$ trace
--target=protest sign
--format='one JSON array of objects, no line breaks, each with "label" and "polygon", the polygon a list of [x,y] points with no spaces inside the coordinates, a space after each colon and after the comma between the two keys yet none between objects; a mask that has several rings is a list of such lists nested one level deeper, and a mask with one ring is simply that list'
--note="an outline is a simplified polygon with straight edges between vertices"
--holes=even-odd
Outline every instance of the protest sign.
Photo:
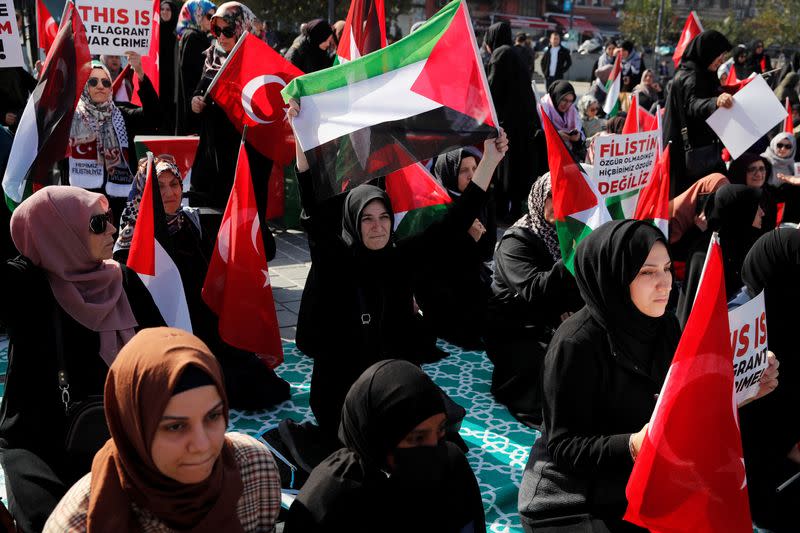
[{"label": "protest sign", "polygon": [[24,67],[20,36],[16,22],[13,0],[0,0],[0,68],[17,67]]},{"label": "protest sign", "polygon": [[591,174],[601,196],[605,201],[611,215],[614,219],[632,218],[636,208],[639,191],[649,183],[659,150],[659,132],[655,130],[621,135],[601,135],[596,138],[594,144],[594,163]]},{"label": "protest sign", "polygon": [[768,368],[767,353],[767,328],[764,299],[764,291],[746,303],[729,312],[730,337],[733,355],[734,383],[737,404],[755,396],[759,388],[759,381],[763,373]]},{"label": "protest sign", "polygon": [[127,0],[123,3],[116,0],[76,0],[76,6],[80,16],[85,25],[90,52],[94,55],[122,55],[129,50],[146,56],[149,52],[153,17],[157,15],[153,11],[153,4],[151,0]]},{"label": "protest sign", "polygon": [[734,105],[730,108],[718,108],[706,121],[728,150],[732,159],[736,159],[777,124],[783,121],[787,115],[786,110],[760,74],[733,96]]}]

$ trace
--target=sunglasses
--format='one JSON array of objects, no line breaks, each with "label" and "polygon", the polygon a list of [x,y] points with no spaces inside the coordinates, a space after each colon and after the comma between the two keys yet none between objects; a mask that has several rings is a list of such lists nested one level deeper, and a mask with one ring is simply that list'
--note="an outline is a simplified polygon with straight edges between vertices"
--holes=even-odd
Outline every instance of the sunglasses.
[{"label": "sunglasses", "polygon": [[223,28],[219,26],[215,25],[212,28],[212,33],[217,37],[223,35],[227,38],[233,38],[235,34],[235,29],[230,26]]},{"label": "sunglasses", "polygon": [[788,150],[792,148],[791,144],[778,143],[776,146],[780,149],[786,149]]},{"label": "sunglasses", "polygon": [[94,88],[98,86],[98,84],[102,84],[103,88],[109,88],[112,86],[112,82],[108,78],[103,78],[103,79],[91,77],[87,82],[90,87]]},{"label": "sunglasses", "polygon": [[90,217],[89,224],[89,228],[92,233],[99,235],[105,233],[106,230],[109,223],[113,222],[113,212],[109,209],[106,213],[94,215]]}]

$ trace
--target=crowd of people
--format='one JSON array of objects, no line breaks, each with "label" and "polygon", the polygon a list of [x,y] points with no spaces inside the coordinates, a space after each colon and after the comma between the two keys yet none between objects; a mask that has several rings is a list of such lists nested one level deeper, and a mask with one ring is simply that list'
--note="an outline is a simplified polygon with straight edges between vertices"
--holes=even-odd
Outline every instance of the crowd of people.
[{"label": "crowd of people", "polygon": [[[304,428],[311,470],[290,508],[280,511],[284,478],[271,448],[250,436],[227,432],[230,409],[266,410],[290,397],[289,385],[253,353],[229,345],[218,333],[218,319],[200,296],[221,218],[233,185],[240,132],[206,90],[245,31],[270,41],[262,23],[242,2],[162,1],[160,97],[136,53],[125,54],[137,80],[139,105],[121,100],[111,87],[124,62],[112,55],[94,59],[70,127],[68,154],[52,171],[61,184],[38,189],[2,220],[0,325],[9,337],[9,362],[0,415],[0,462],[17,531],[270,531],[282,520],[286,532],[392,531],[478,532],[486,529],[480,490],[458,431],[465,412],[420,367],[448,356],[437,344],[438,337],[467,350],[483,350],[493,365],[491,393],[518,421],[538,431],[519,489],[518,510],[525,531],[641,531],[624,520],[627,483],[700,283],[708,245],[715,231],[721,242],[727,300],[765,293],[771,355],[754,400],[738,406],[753,524],[775,533],[798,530],[800,481],[776,493],[776,487],[800,470],[800,372],[793,329],[800,264],[800,181],[796,132],[773,131],[732,162],[704,119],[734,101],[722,86],[731,68],[739,79],[774,70],[761,41],[735,47],[719,31],[703,31],[688,44],[672,80],[647,67],[632,41],[607,41],[593,71],[598,80],[584,96],[565,78],[572,60],[554,31],[539,61],[547,89],[538,100],[531,80],[535,57],[505,21],[490,26],[481,45],[489,88],[501,127],[480,146],[455,147],[431,160],[430,171],[452,198],[444,215],[413,236],[397,238],[393,205],[381,179],[323,200],[317,192],[317,171],[296,142],[296,174],[311,263],[299,310],[296,346],[313,361],[309,403],[317,424]],[[664,141],[671,141],[669,236],[646,221],[618,220],[599,226],[577,245],[572,273],[565,264],[556,225],[551,175],[542,124],[545,115],[576,160],[590,165],[596,138],[621,132],[625,116],[606,116],[604,82],[620,56],[623,111],[633,93],[644,110],[664,110]],[[168,327],[140,278],[126,265],[147,179],[157,180],[169,239],[168,251],[181,275],[194,333]],[[305,24],[284,57],[306,73],[331,67],[344,24],[315,19]],[[172,154],[138,160],[132,139],[140,134],[200,135],[188,194]],[[0,119],[12,132],[34,82],[11,86],[0,68],[1,91],[17,99],[1,100]],[[248,148],[257,202],[264,207],[272,161]],[[799,75],[788,62],[774,89],[800,112]],[[261,218],[268,260],[275,256],[274,238]],[[302,116],[301,103],[291,100],[287,118]]]}]

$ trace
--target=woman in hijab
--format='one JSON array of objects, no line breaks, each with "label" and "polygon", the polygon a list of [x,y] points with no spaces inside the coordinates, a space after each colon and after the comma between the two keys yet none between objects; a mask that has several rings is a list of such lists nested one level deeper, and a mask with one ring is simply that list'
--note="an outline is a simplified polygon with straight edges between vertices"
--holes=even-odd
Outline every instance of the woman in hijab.
[{"label": "woman in hijab", "polygon": [[[389,358],[403,359],[418,363],[430,361],[443,355],[436,347],[434,336],[423,330],[413,302],[413,269],[438,255],[436,250],[455,235],[467,233],[485,203],[492,174],[506,152],[508,140],[502,130],[499,137],[484,142],[484,155],[455,207],[449,210],[443,219],[411,237],[395,241],[392,205],[387,194],[375,185],[363,184],[353,188],[349,193],[319,200],[316,194],[316,177],[299,145],[296,150],[298,179],[303,210],[303,226],[308,236],[312,265],[304,288],[297,326],[297,347],[315,360],[311,382],[310,406],[320,427],[331,436],[338,430],[344,399],[350,387],[366,368],[377,361]],[[288,114],[292,120],[300,111],[297,101],[291,100]]]},{"label": "woman in hijab", "polygon": [[775,226],[768,226],[764,219],[764,210],[761,206],[763,193],[761,189],[749,187],[745,185],[730,184],[721,187],[707,198],[704,210],[708,228],[695,242],[687,257],[686,270],[686,278],[679,297],[677,314],[682,327],[687,322],[698,287],[712,233],[716,231],[719,235],[724,265],[727,300],[733,299],[741,287],[741,267],[748,252],[759,236]]},{"label": "woman in hijab", "polygon": [[139,96],[142,102],[142,107],[129,106],[119,107],[112,101],[111,76],[107,68],[99,61],[92,61],[92,70],[80,98],[72,120],[69,143],[70,155],[63,169],[69,177],[68,184],[107,195],[114,215],[112,222],[117,223],[130,189],[136,167],[136,159],[129,157],[133,151],[132,143],[135,135],[153,130],[154,125],[160,124],[158,95],[142,69],[140,56],[130,53],[129,60],[140,82]]},{"label": "woman in hijab", "polygon": [[529,426],[538,426],[542,423],[541,402],[541,368],[547,346],[555,330],[565,318],[583,306],[574,278],[563,264],[555,227],[550,177],[547,172],[534,183],[528,198],[528,214],[519,219],[503,236],[495,253],[495,267],[487,318],[486,351],[494,366],[491,391],[497,400],[505,405],[516,418]]},{"label": "woman in hijab", "polygon": [[569,82],[561,80],[553,82],[544,96],[540,100],[543,111],[547,114],[560,136],[578,159],[582,161],[585,151],[583,145],[584,135],[582,129],[582,122],[575,103],[576,95],[574,88]]},{"label": "woman in hijab", "polygon": [[[496,242],[496,219],[490,201],[480,209],[469,230],[450,235],[441,242],[432,261],[427,261],[416,269],[414,288],[415,298],[423,313],[425,323],[430,327],[435,335],[468,350],[482,348],[482,333],[491,273],[486,264],[492,259]],[[450,209],[458,209],[462,195],[469,184],[481,158],[479,151],[471,147],[455,150],[441,155],[437,158],[433,171],[434,176],[443,184],[453,201],[450,205]]]},{"label": "woman in hijab", "polygon": [[772,187],[778,188],[785,183],[779,176],[783,175],[788,177],[795,175],[795,160],[796,142],[793,134],[784,132],[780,132],[773,137],[766,151],[760,155],[768,161],[771,167],[769,175],[767,177],[767,184]]},{"label": "woman in hijab", "polygon": [[653,109],[658,104],[663,106],[663,92],[655,77],[655,73],[649,69],[645,69],[642,75],[640,83],[633,88],[633,93],[638,97],[638,106],[643,109],[649,111]]},{"label": "woman in hijab", "polygon": [[544,528],[548,531],[635,531],[639,529],[621,521],[627,505],[625,487],[680,336],[680,330],[673,314],[665,313],[672,284],[671,262],[663,234],[651,224],[632,220],[611,221],[596,229],[578,245],[575,258],[575,278],[580,294],[587,305],[560,324],[548,348],[543,371],[543,433],[533,446],[519,492],[519,509],[525,530],[529,532]]},{"label": "woman in hijab", "polygon": [[210,43],[211,19],[217,7],[209,0],[189,0],[182,6],[175,31],[178,39],[177,60],[178,68],[177,72],[176,101],[176,133],[181,136],[200,132],[199,116],[191,111],[191,101],[202,75],[205,55]]},{"label": "woman in hijab", "polygon": [[178,3],[174,0],[163,0],[160,5],[159,64],[159,93],[165,96],[160,99],[163,111],[162,120],[162,131],[167,134],[173,134],[175,130],[176,109],[175,105],[176,83],[176,73],[175,64],[177,51],[175,30],[177,25],[179,12]]},{"label": "woman in hijab", "polygon": [[536,102],[528,70],[520,56],[513,48],[511,26],[503,20],[490,26],[485,36],[484,49],[491,54],[487,71],[487,77],[490,90],[500,124],[508,136],[510,146],[506,163],[500,167],[495,183],[494,193],[498,219],[512,221],[523,213],[525,199],[535,176],[544,171],[546,164],[546,152],[540,119],[536,109]]},{"label": "woman in hijab", "polygon": [[745,80],[750,75],[747,71],[747,49],[744,45],[738,44],[733,50],[731,54],[732,60],[733,58],[732,68],[734,68],[735,75],[737,80]]},{"label": "woman in hijab", "polygon": [[779,202],[785,202],[784,220],[789,215],[797,213],[797,203],[792,200],[795,188],[790,185],[792,178],[779,178],[781,185],[777,187],[771,186],[768,181],[773,172],[771,161],[763,155],[751,152],[746,152],[730,163],[727,174],[731,183],[746,185],[752,188],[760,189],[762,193],[761,205],[764,210],[764,224],[767,229],[771,229],[777,225],[778,207]]},{"label": "woman in hijab", "polygon": [[81,478],[62,499],[45,526],[45,532],[125,532],[144,531],[248,532],[272,531],[280,508],[280,484],[278,470],[269,449],[252,437],[237,433],[225,433],[230,416],[220,366],[206,345],[190,333],[175,328],[153,328],[141,331],[125,347],[109,370],[105,386],[105,411],[111,437],[95,457],[90,472]]},{"label": "woman in hijab", "polygon": [[764,52],[763,40],[758,39],[751,41],[748,51],[749,53],[747,61],[747,77],[752,73],[761,74],[768,72],[772,70],[771,61],[768,55],[767,56]]},{"label": "woman in hijab", "polygon": [[[6,386],[0,409],[0,462],[4,471],[11,510],[21,532],[40,531],[49,514],[72,483],[88,471],[95,449],[88,455],[68,454],[65,442],[70,422],[65,413],[65,402],[73,408],[91,396],[101,394],[106,373],[123,345],[133,336],[136,328],[164,324],[139,278],[111,258],[115,228],[111,220],[108,200],[102,195],[74,187],[54,186],[44,188],[26,199],[14,212],[11,219],[11,236],[21,255],[0,265],[0,281],[5,296],[0,301],[0,322],[7,328],[10,342]],[[59,345],[69,383],[59,385]],[[65,387],[69,394],[63,396],[59,386]]]},{"label": "woman in hijab", "polygon": [[739,412],[751,510],[754,523],[759,527],[780,533],[795,531],[800,520],[796,503],[800,500],[800,486],[796,483],[777,493],[776,487],[800,471],[800,424],[798,420],[798,407],[800,403],[800,362],[797,357],[797,340],[796,309],[800,296],[797,280],[800,275],[800,233],[796,229],[780,228],[761,236],[746,256],[742,270],[742,279],[751,298],[764,290],[769,348],[781,357],[779,386],[774,392],[760,401],[744,406]]},{"label": "woman in hijab", "polygon": [[[198,209],[180,205],[183,185],[180,172],[171,156],[162,155],[154,158],[153,165],[165,213],[169,240],[163,244],[178,268],[182,282],[193,329],[213,351],[223,368],[229,397],[232,406],[237,409],[255,410],[268,408],[289,398],[289,384],[280,378],[253,353],[240,350],[224,342],[219,335],[218,317],[207,306],[201,295],[216,236],[202,230]],[[131,244],[147,177],[147,159],[143,158],[139,164],[139,171],[136,176],[121,220],[122,228],[114,248],[114,258],[122,263],[126,262]]]},{"label": "woman in hijab", "polygon": [[333,30],[328,22],[322,19],[314,19],[304,26],[299,40],[291,46],[285,57],[304,73],[309,73],[328,68],[333,65],[333,56],[330,52],[335,50],[335,39],[333,35]]},{"label": "woman in hijab", "polygon": [[379,531],[389,533],[410,531],[452,533],[485,531],[484,512],[476,479],[464,455],[457,447],[443,439],[446,416],[441,391],[421,369],[406,361],[386,360],[375,363],[364,371],[350,389],[345,400],[338,435],[344,447],[331,455],[314,469],[289,510],[285,533],[315,533],[349,531],[356,533]]},{"label": "woman in hijab", "polygon": [[[696,179],[715,172],[725,173],[725,168],[720,155],[722,148],[716,135],[706,123],[706,119],[719,107],[730,108],[734,103],[730,95],[721,92],[719,80],[716,73],[731,45],[724,35],[714,30],[709,30],[701,33],[690,42],[682,56],[681,63],[674,78],[667,102],[665,117],[665,141],[672,141],[670,152],[670,166],[671,196],[675,196],[686,190]],[[692,149],[693,165],[687,168],[684,137]],[[702,161],[693,161],[702,157]]]}]

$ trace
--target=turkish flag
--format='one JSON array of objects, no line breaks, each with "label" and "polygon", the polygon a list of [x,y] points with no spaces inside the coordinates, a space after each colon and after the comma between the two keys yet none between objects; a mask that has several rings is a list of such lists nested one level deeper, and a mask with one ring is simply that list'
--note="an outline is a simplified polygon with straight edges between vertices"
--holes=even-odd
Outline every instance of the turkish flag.
[{"label": "turkish flag", "polygon": [[59,25],[54,19],[43,0],[36,0],[36,7],[37,35],[38,47],[45,51],[45,56],[49,52],[50,48],[54,42],[59,29]]},{"label": "turkish flag", "polygon": [[686,21],[678,43],[673,54],[673,61],[676,69],[680,64],[682,55],[690,42],[699,34],[704,31],[699,19],[695,11],[691,11]]},{"label": "turkish flag", "polygon": [[275,368],[283,361],[283,351],[262,236],[249,162],[243,139],[240,147],[234,183],[222,221],[202,291],[204,302],[219,316],[219,332],[222,339],[232,346],[256,353],[268,367]]},{"label": "turkish flag", "polygon": [[244,125],[248,126],[247,142],[264,155],[280,165],[285,165],[292,161],[295,152],[294,137],[286,115],[286,106],[280,93],[281,89],[290,81],[303,73],[264,42],[251,34],[245,33],[238,42],[209,88],[208,93],[225,112],[232,123],[242,133]]},{"label": "turkish flag", "polygon": [[[150,16],[152,21],[150,47],[148,54],[142,56],[142,69],[150,81],[156,93],[160,95],[159,72],[160,14],[160,0],[153,0]],[[133,93],[130,97],[130,102],[135,105],[139,106],[143,105],[138,95],[139,89],[139,80],[137,75],[133,75]]]},{"label": "turkish flag", "polygon": [[737,409],[734,397],[734,379],[722,256],[716,232],[711,241],[697,296],[661,392],[639,455],[636,459],[626,490],[629,505],[623,519],[656,532],[698,532],[752,533],[752,526]]}]

